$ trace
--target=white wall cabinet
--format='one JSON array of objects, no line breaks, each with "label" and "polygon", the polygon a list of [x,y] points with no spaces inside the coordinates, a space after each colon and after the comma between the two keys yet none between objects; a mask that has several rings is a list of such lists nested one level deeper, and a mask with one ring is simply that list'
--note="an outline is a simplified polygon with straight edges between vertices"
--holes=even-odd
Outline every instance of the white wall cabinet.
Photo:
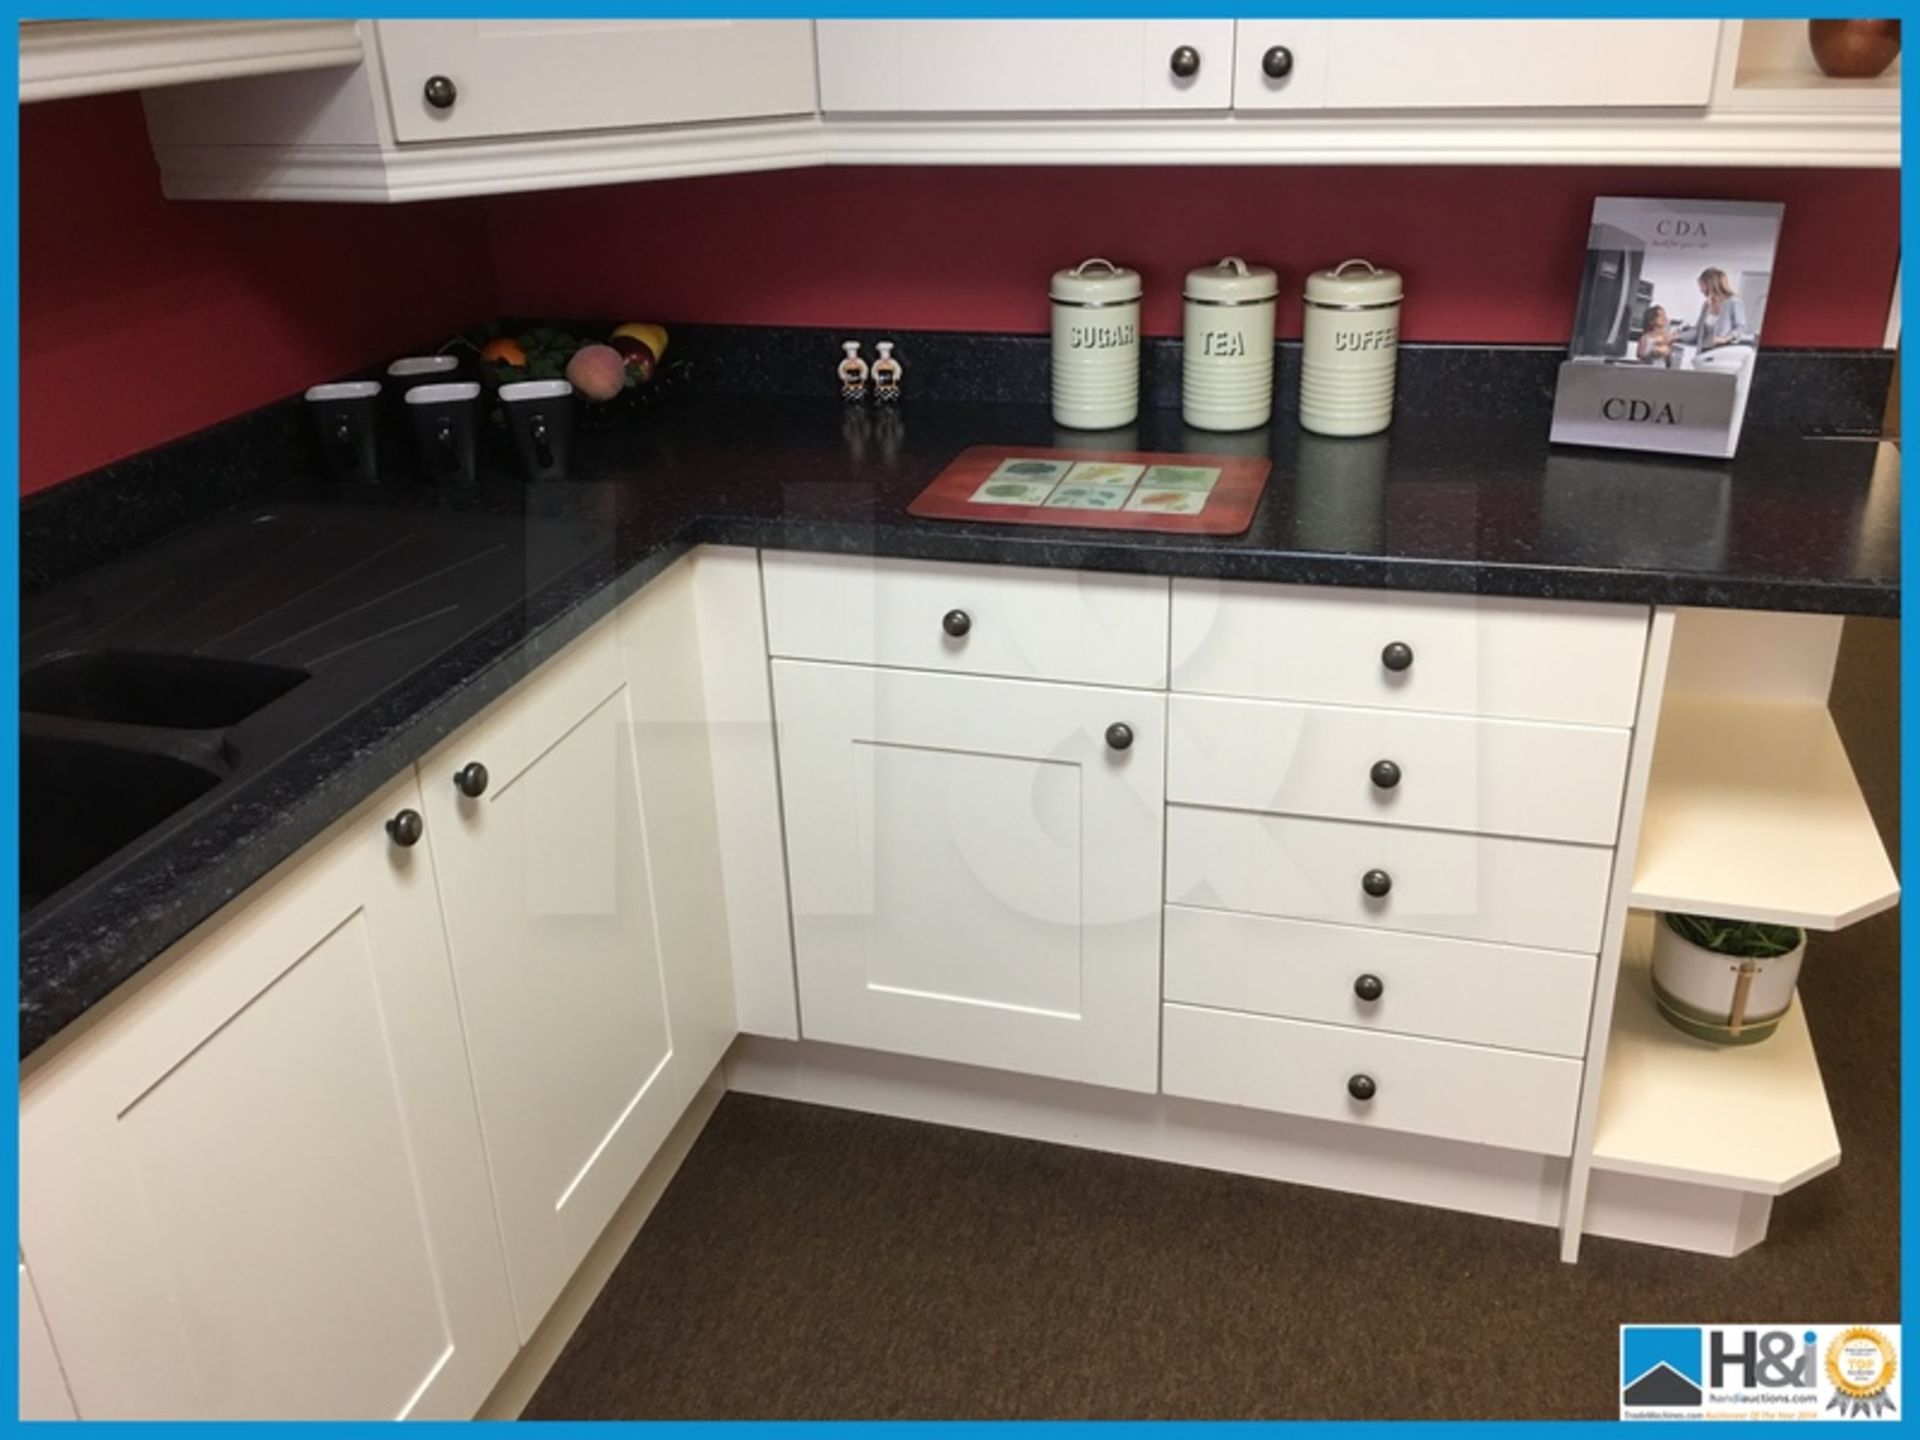
[{"label": "white wall cabinet", "polygon": [[1233,101],[1233,24],[1231,20],[1024,20],[818,21],[821,108],[827,112],[993,112],[1226,110]]},{"label": "white wall cabinet", "polygon": [[[807,21],[664,20],[383,20],[374,22],[383,62],[385,88],[396,136],[401,142],[427,142],[733,120],[812,113],[816,108],[812,27]],[[452,85],[451,104],[432,104],[426,86],[436,76]]]},{"label": "white wall cabinet", "polygon": [[[697,647],[684,571],[633,601],[634,611],[603,622],[522,687],[419,763],[452,955],[521,1336],[531,1333],[657,1150],[732,1036],[732,1000],[709,782],[687,750],[684,726],[701,724]],[[671,609],[688,621],[676,637],[661,633]],[[645,683],[629,683],[628,659]]]},{"label": "white wall cabinet", "polygon": [[[1165,696],[1149,692],[778,661],[773,669],[804,1037],[1143,1091],[1156,1089]],[[1114,725],[1127,726],[1124,750],[1108,742]]]},{"label": "white wall cabinet", "polygon": [[467,1418],[515,1351],[513,1320],[434,882],[431,831],[409,850],[392,842],[382,819],[422,803],[408,776],[156,967],[137,993],[26,1080],[21,1108],[21,1236],[77,1409],[84,1418]]}]

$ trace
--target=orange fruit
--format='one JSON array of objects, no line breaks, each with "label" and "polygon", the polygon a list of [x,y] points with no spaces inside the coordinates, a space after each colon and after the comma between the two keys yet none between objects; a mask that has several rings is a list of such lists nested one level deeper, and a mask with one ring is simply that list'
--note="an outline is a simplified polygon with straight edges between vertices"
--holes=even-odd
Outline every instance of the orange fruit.
[{"label": "orange fruit", "polygon": [[527,359],[524,349],[514,338],[502,336],[489,341],[483,348],[481,354],[483,360],[501,362],[514,367],[525,367]]}]

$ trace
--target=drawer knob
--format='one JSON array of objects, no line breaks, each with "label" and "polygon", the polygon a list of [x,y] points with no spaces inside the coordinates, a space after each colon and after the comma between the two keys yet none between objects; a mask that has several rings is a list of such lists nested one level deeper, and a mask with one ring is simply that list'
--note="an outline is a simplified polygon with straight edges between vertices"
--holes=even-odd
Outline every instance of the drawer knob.
[{"label": "drawer knob", "polygon": [[1378,868],[1368,870],[1362,877],[1362,888],[1366,895],[1375,899],[1385,898],[1391,892],[1393,881],[1388,872]]},{"label": "drawer knob", "polygon": [[402,848],[410,848],[417,844],[424,834],[424,819],[418,812],[411,809],[403,809],[386,822],[386,830],[394,844]]},{"label": "drawer knob", "polygon": [[1189,79],[1200,73],[1201,59],[1199,52],[1193,46],[1181,45],[1172,52],[1169,63],[1172,74],[1179,79]]},{"label": "drawer knob", "polygon": [[1261,62],[1262,71],[1268,78],[1277,80],[1286,78],[1291,72],[1295,61],[1289,48],[1282,46],[1272,46],[1264,52]]},{"label": "drawer knob", "polygon": [[1134,733],[1128,725],[1123,722],[1116,722],[1108,727],[1105,732],[1105,739],[1108,747],[1116,751],[1124,751],[1130,748],[1134,739]]},{"label": "drawer knob", "polygon": [[1355,1074],[1348,1079],[1347,1086],[1348,1093],[1353,1099],[1364,1103],[1372,1100],[1377,1092],[1377,1085],[1373,1078],[1365,1074]]},{"label": "drawer knob", "polygon": [[1379,789],[1386,790],[1394,789],[1400,782],[1402,772],[1395,761],[1383,759],[1374,763],[1370,772],[1372,784]]},{"label": "drawer knob", "polygon": [[1388,671],[1396,673],[1404,672],[1410,668],[1414,659],[1414,653],[1411,647],[1403,642],[1396,641],[1386,644],[1381,653],[1381,662]]},{"label": "drawer knob", "polygon": [[1355,979],[1353,987],[1354,993],[1360,1000],[1371,1003],[1379,1000],[1384,995],[1384,983],[1379,977],[1372,974],[1362,974]]},{"label": "drawer knob", "polygon": [[486,791],[489,781],[489,775],[485,766],[478,762],[471,762],[457,771],[454,777],[454,784],[461,794],[469,798],[478,798]]},{"label": "drawer knob", "polygon": [[968,613],[960,609],[952,609],[943,616],[942,627],[947,635],[954,638],[963,638],[970,632],[972,621]]},{"label": "drawer knob", "polygon": [[423,88],[423,94],[427,104],[437,110],[446,111],[453,107],[457,99],[457,88],[451,79],[443,75],[434,75],[427,80]]}]

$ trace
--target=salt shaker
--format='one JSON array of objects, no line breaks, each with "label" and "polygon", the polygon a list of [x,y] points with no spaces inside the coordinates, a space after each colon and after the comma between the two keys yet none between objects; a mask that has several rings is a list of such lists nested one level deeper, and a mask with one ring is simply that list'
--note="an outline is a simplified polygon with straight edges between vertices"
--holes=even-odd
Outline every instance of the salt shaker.
[{"label": "salt shaker", "polygon": [[1272,413],[1277,275],[1270,267],[1250,266],[1238,256],[1228,256],[1214,265],[1193,269],[1186,276],[1182,368],[1182,413],[1188,427],[1213,431],[1241,431],[1266,425]]},{"label": "salt shaker", "polygon": [[859,354],[861,346],[858,340],[849,340],[841,343],[845,358],[837,364],[837,375],[843,400],[849,403],[859,403],[865,401],[869,374],[869,365]]},{"label": "salt shaker", "polygon": [[878,356],[871,366],[871,377],[873,382],[875,400],[884,405],[896,403],[900,400],[902,367],[901,362],[892,355],[894,341],[882,340],[877,343]]},{"label": "salt shaker", "polygon": [[1139,325],[1141,278],[1138,272],[1097,257],[1054,273],[1051,280],[1052,344],[1051,405],[1055,424],[1076,429],[1103,430],[1132,424],[1138,413],[1141,357]]},{"label": "salt shaker", "polygon": [[1374,434],[1387,428],[1392,418],[1400,312],[1403,292],[1401,275],[1359,258],[1310,274],[1305,285],[1300,416],[1302,427],[1318,434],[1346,436]]}]

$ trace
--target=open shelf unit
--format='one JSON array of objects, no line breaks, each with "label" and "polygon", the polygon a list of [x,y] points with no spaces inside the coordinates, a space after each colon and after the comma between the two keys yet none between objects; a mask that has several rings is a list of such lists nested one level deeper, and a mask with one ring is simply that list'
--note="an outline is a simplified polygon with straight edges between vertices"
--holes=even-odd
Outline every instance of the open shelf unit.
[{"label": "open shelf unit", "polygon": [[1896,904],[1900,887],[1830,715],[1822,703],[1801,700],[1670,693],[1662,706],[1631,897],[1634,908],[1690,912],[1832,931]]},{"label": "open shelf unit", "polygon": [[1808,39],[1808,21],[1800,18],[1728,22],[1724,34],[1715,94],[1716,108],[1748,110],[1882,110],[1897,113],[1900,101],[1901,63],[1898,58],[1882,76],[1869,79],[1836,79],[1825,75],[1816,65]]},{"label": "open shelf unit", "polygon": [[1596,1169],[1770,1195],[1782,1194],[1837,1165],[1841,1150],[1805,1018],[1798,996],[1774,1035],[1754,1045],[1724,1046],[1693,1039],[1667,1023],[1658,1012],[1648,975],[1654,916],[1636,912],[1628,923],[1592,1157]]}]

